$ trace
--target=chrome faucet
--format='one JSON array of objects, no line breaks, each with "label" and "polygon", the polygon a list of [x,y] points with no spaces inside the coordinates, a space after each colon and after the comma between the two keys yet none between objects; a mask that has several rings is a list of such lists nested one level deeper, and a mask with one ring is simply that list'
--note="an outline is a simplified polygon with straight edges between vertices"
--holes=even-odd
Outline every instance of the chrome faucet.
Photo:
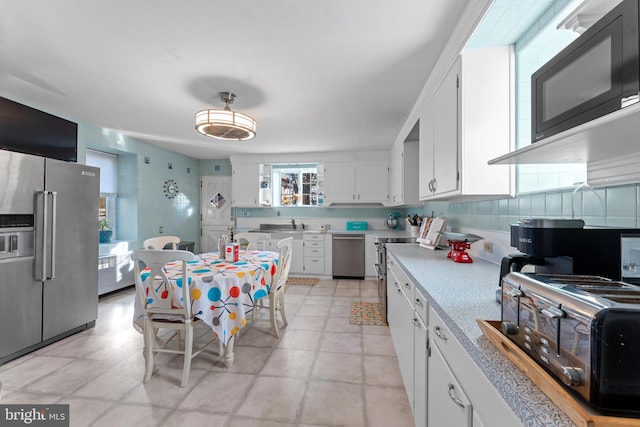
[{"label": "chrome faucet", "polygon": [[296,230],[296,226],[295,219],[291,218],[290,221],[290,222],[292,225],[294,230]]}]

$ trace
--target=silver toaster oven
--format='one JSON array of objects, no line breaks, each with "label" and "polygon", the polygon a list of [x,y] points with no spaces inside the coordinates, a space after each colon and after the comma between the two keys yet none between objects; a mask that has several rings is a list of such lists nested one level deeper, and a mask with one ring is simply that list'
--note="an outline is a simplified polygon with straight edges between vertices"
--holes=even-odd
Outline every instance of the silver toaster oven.
[{"label": "silver toaster oven", "polygon": [[566,275],[512,272],[502,278],[502,332],[551,374],[601,412],[610,415],[640,417],[640,286],[593,276]]}]

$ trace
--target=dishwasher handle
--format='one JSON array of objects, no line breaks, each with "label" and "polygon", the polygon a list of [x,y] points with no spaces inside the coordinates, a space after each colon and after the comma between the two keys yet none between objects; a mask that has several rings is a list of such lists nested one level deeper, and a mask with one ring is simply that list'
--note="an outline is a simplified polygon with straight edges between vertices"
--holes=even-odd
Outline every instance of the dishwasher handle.
[{"label": "dishwasher handle", "polygon": [[364,236],[335,236],[334,235],[333,240],[364,240]]}]

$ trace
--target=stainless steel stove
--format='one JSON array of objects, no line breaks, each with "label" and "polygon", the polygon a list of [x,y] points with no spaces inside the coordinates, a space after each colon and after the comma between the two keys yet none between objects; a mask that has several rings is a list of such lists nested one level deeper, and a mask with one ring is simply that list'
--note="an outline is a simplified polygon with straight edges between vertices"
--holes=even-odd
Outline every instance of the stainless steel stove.
[{"label": "stainless steel stove", "polygon": [[387,264],[386,243],[416,243],[416,238],[407,236],[402,237],[397,236],[395,237],[376,237],[374,244],[375,243],[377,250],[377,262],[375,266],[376,271],[379,297],[385,322],[387,321],[387,296],[386,292],[387,286]]}]

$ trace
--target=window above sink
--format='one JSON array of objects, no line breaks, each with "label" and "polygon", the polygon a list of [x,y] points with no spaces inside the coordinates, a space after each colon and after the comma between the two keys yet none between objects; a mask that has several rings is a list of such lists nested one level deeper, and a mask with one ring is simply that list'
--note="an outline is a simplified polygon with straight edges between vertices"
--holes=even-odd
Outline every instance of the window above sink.
[{"label": "window above sink", "polygon": [[[317,164],[282,164],[278,165],[274,164],[271,168],[270,176],[272,189],[271,194],[273,207],[291,207],[318,206],[319,194],[318,189],[319,177]],[[261,184],[261,188],[265,186],[265,179]]]}]

